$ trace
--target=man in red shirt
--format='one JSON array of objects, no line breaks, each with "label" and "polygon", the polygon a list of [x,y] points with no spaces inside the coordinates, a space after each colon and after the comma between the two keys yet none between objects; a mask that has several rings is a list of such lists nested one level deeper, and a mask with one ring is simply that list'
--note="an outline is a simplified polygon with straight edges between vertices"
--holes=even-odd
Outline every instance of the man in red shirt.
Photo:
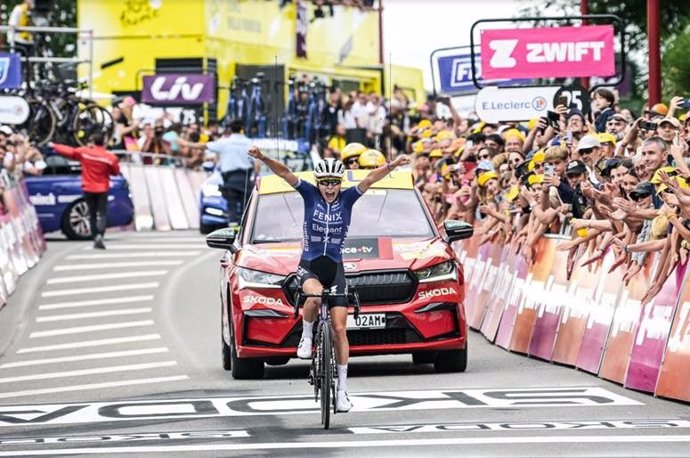
[{"label": "man in red shirt", "polygon": [[84,147],[74,148],[66,145],[50,143],[47,145],[53,148],[55,152],[66,157],[77,160],[82,164],[82,188],[84,192],[84,197],[89,209],[90,225],[92,237],[94,241],[94,248],[105,249],[103,239],[107,222],[108,193],[110,186],[110,175],[120,175],[119,163],[116,156],[105,149],[104,144],[105,140],[103,134],[95,133],[90,136],[88,146]]}]

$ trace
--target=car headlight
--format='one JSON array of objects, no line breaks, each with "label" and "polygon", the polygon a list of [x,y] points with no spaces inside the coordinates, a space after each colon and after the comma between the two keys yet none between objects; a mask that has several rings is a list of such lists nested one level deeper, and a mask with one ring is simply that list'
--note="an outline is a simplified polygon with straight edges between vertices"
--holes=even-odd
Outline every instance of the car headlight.
[{"label": "car headlight", "polygon": [[220,187],[217,185],[211,184],[207,184],[202,186],[201,192],[204,197],[218,197],[222,196],[221,192],[220,191]]},{"label": "car headlight", "polygon": [[239,279],[239,289],[250,288],[273,288],[278,289],[282,287],[282,284],[286,277],[270,273],[239,267],[237,270],[237,274]]},{"label": "car headlight", "polygon": [[445,280],[456,280],[457,278],[455,265],[453,261],[447,261],[427,268],[418,270],[414,272],[420,283],[424,283]]}]

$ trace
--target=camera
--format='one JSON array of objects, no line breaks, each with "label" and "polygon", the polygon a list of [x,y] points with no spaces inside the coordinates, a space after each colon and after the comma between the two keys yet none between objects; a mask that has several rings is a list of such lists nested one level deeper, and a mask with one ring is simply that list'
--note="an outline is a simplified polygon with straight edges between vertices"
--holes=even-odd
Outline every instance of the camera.
[{"label": "camera", "polygon": [[653,122],[645,121],[641,121],[639,125],[640,129],[642,129],[652,131],[656,130],[658,126],[658,124]]},{"label": "camera", "polygon": [[556,130],[560,128],[559,122],[560,116],[555,112],[551,111],[547,111],[547,121],[549,126]]}]

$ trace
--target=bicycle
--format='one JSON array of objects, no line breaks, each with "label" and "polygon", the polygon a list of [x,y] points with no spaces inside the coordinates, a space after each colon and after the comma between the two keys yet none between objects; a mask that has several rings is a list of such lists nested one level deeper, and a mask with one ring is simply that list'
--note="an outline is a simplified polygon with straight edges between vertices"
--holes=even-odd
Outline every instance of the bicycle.
[{"label": "bicycle", "polygon": [[309,377],[309,382],[314,388],[315,402],[320,402],[321,422],[325,429],[329,429],[331,406],[333,410],[333,415],[337,413],[336,385],[335,380],[337,373],[328,303],[330,298],[339,297],[345,297],[354,304],[354,318],[358,318],[360,310],[360,304],[358,292],[352,287],[347,287],[351,292],[344,294],[333,294],[327,288],[320,294],[304,294],[300,287],[295,294],[294,318],[299,317],[299,309],[306,298],[313,297],[321,298],[321,304],[315,325],[314,349],[311,362]]}]

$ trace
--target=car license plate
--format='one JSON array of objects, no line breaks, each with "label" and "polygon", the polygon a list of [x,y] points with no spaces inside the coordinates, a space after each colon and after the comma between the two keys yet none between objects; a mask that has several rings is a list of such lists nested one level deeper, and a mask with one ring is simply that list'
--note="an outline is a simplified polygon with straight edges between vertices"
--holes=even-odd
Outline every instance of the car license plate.
[{"label": "car license plate", "polygon": [[383,312],[379,314],[361,314],[356,318],[352,315],[348,315],[347,320],[347,329],[381,329],[386,327],[386,316]]}]

